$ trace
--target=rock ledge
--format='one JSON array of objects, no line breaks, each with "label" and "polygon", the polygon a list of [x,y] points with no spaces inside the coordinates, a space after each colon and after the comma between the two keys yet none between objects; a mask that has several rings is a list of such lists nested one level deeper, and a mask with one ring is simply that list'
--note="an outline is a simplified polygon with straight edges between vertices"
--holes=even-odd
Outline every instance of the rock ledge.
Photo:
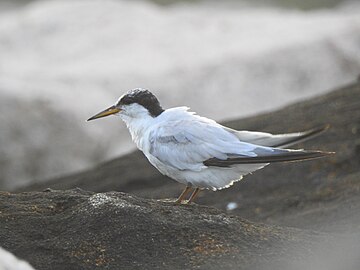
[{"label": "rock ledge", "polygon": [[284,228],[253,223],[234,216],[230,216],[217,209],[194,204],[190,205],[175,206],[174,203],[140,198],[119,192],[95,193],[76,189],[64,191],[49,190],[42,192],[28,192],[16,194],[0,192],[0,240],[3,246],[17,256],[28,261],[37,269],[73,269],[219,269],[274,269],[301,261],[312,256],[314,243],[326,239],[326,234],[289,228]]}]

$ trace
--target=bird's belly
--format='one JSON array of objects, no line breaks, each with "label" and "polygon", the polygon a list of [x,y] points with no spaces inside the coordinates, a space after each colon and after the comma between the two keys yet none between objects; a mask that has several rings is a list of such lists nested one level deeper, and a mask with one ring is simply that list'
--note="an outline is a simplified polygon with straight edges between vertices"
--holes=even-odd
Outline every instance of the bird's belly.
[{"label": "bird's belly", "polygon": [[163,163],[154,157],[150,155],[146,155],[146,156],[151,164],[161,173],[183,184],[188,185],[188,181],[183,177],[183,173],[184,171],[179,170],[173,167],[167,165]]},{"label": "bird's belly", "polygon": [[253,164],[239,165],[228,168],[212,167],[204,167],[201,171],[183,170],[179,170],[173,167],[167,165],[163,163],[154,157],[150,155],[146,155],[151,164],[156,168],[163,174],[183,184],[194,187],[199,187],[197,188],[216,190],[226,188],[232,185],[233,183],[242,179],[242,176],[259,169],[263,168],[267,164]]},{"label": "bird's belly", "polygon": [[212,167],[207,167],[202,170],[198,172],[192,171],[182,171],[182,177],[189,183],[193,186],[205,189],[217,190],[227,188],[234,184],[233,183],[242,179],[244,175],[248,174],[259,169],[263,168],[266,164],[245,164],[240,165],[236,165],[228,168]]}]

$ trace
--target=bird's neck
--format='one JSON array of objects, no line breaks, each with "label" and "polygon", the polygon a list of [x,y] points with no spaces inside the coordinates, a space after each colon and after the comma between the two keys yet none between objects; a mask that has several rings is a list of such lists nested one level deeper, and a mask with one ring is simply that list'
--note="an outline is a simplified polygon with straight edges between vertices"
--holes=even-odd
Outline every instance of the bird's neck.
[{"label": "bird's neck", "polygon": [[125,123],[131,135],[132,139],[136,144],[139,149],[142,150],[146,147],[146,140],[147,136],[146,135],[149,130],[150,126],[154,123],[154,119],[152,116],[148,115],[149,116],[143,116],[138,118],[126,117],[126,116],[121,118]]}]

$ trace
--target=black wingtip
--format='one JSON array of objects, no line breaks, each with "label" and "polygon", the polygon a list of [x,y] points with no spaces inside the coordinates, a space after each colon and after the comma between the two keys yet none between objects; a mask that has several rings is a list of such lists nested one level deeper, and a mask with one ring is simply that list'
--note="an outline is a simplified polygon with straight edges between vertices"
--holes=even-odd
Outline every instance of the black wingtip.
[{"label": "black wingtip", "polygon": [[257,164],[270,163],[287,162],[291,162],[302,161],[320,158],[335,154],[335,152],[311,151],[292,150],[292,151],[286,150],[289,151],[278,155],[265,156],[247,157],[243,157],[229,158],[225,160],[221,160],[216,158],[212,158],[205,161],[202,163],[206,166],[225,167],[230,167],[231,165],[248,164]]},{"label": "black wingtip", "polygon": [[294,154],[293,158],[290,154],[290,159],[288,160],[285,159],[288,157],[285,157],[282,161],[281,158],[277,161],[274,162],[292,162],[309,160],[321,158],[329,156],[334,155],[337,153],[335,152],[315,151],[296,151],[295,149],[294,153],[299,152],[299,155]]}]

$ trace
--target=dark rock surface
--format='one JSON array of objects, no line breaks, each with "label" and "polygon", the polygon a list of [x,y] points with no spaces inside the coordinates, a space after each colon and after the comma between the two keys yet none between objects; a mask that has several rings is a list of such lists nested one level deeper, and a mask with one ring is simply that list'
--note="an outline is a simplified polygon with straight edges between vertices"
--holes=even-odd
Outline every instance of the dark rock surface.
[{"label": "dark rock surface", "polygon": [[77,189],[66,191],[49,191],[14,194],[4,192],[0,193],[0,244],[19,257],[28,261],[37,269],[209,269],[288,269],[295,265],[301,265],[313,258],[317,243],[330,240],[327,234],[253,223],[234,216],[230,216],[217,209],[196,205],[186,205],[176,206],[171,202],[143,199],[120,192],[94,193]]},{"label": "dark rock surface", "polygon": [[[292,105],[277,111],[253,117],[227,122],[226,125],[237,129],[267,131],[276,133],[300,131],[328,123],[332,126],[325,134],[294,147],[338,152],[335,156],[318,160],[295,163],[275,164],[245,177],[243,181],[237,183],[231,188],[216,192],[209,191],[200,193],[197,203],[216,207],[225,210],[229,202],[234,202],[238,206],[231,213],[251,220],[296,227],[328,231],[334,231],[359,230],[360,218],[358,211],[360,203],[360,90],[359,84],[355,83],[326,95]],[[178,196],[183,187],[157,172],[140,152],[136,152],[101,165],[91,170],[24,188],[21,190],[41,190],[48,187],[59,189],[69,189],[77,187],[98,192],[117,190],[149,198],[166,198]]]}]

